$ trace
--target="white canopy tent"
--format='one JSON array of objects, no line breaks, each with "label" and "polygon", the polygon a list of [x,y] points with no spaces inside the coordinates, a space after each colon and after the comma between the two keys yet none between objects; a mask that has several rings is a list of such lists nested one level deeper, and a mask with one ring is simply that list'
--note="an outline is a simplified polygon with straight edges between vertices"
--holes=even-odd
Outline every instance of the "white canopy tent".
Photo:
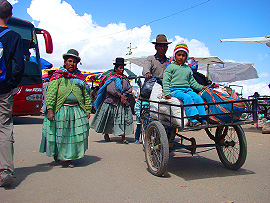
[{"label": "white canopy tent", "polygon": [[224,42],[236,42],[251,43],[266,43],[267,46],[270,47],[270,35],[266,35],[265,37],[260,37],[244,38],[240,38],[226,39],[222,39],[219,41]]},{"label": "white canopy tent", "polygon": [[194,57],[194,58],[198,64],[209,64],[207,65],[216,64],[224,64],[224,62],[216,56],[212,56],[208,57]]},{"label": "white canopy tent", "polygon": [[210,78],[209,75],[209,66],[211,65],[218,64],[222,64],[223,66],[224,62],[217,57],[215,56],[211,56],[209,57],[195,57],[195,61],[196,61],[200,68],[200,70],[202,70],[201,67],[201,65],[203,65],[207,68],[205,68],[206,72],[206,76]]},{"label": "white canopy tent", "polygon": [[[258,75],[256,69],[252,63],[246,63],[228,62],[224,62],[217,57],[194,57],[196,62],[197,62],[199,67],[198,69],[201,70],[206,71],[208,72],[208,76],[212,81],[217,83],[224,82],[233,82],[252,79],[258,78]],[[145,56],[146,57],[130,58],[125,60],[129,62],[137,65],[143,67],[147,57]]]},{"label": "white canopy tent", "polygon": [[207,69],[209,73],[208,77],[214,82],[218,83],[223,82],[233,82],[246,80],[258,78],[258,74],[253,64],[251,63],[246,63],[228,62],[224,62],[224,64],[213,64],[209,65],[203,64],[199,64],[199,69],[201,70],[205,70]]}]

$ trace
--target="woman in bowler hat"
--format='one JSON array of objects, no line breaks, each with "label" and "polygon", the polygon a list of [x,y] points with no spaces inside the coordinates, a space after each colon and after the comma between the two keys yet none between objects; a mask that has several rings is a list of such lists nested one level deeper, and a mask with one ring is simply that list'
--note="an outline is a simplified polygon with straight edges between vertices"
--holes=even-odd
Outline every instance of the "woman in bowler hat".
[{"label": "woman in bowler hat", "polygon": [[121,143],[128,144],[125,136],[128,135],[133,134],[134,130],[133,123],[133,118],[132,111],[130,105],[132,103],[131,100],[134,99],[132,92],[132,88],[130,84],[126,75],[124,75],[124,66],[126,65],[124,62],[124,58],[116,58],[114,65],[114,71],[110,72],[106,75],[100,80],[100,89],[98,93],[97,99],[95,101],[95,106],[97,111],[90,126],[97,131],[95,132],[104,134],[104,138],[107,142],[111,141],[109,135],[109,134],[113,134],[116,136],[122,136]]},{"label": "woman in bowler hat", "polygon": [[51,77],[47,87],[45,101],[44,100],[45,108],[44,106],[45,115],[42,132],[42,139],[40,147],[40,153],[46,152],[46,156],[54,156],[55,161],[64,161],[63,166],[72,168],[75,164],[70,161],[82,158],[85,152],[88,148],[89,124],[90,113],[92,105],[89,94],[90,92],[90,88],[83,75],[78,69],[77,66],[81,59],[77,50],[71,48],[67,53],[63,54],[64,64],[59,70],[55,71]]}]

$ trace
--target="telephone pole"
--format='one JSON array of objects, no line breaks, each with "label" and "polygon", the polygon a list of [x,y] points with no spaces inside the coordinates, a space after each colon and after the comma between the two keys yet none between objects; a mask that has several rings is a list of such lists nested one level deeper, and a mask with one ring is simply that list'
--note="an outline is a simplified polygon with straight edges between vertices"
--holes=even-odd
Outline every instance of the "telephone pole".
[{"label": "telephone pole", "polygon": [[133,48],[130,42],[130,46],[126,48],[130,50],[129,51],[126,55],[131,55],[132,53],[132,49],[134,49],[138,48],[136,47]]},{"label": "telephone pole", "polygon": [[[125,55],[131,55],[132,53],[132,49],[136,49],[138,47],[135,47],[133,48],[130,42],[130,46],[126,48],[129,50],[127,54]],[[130,68],[129,68],[131,71],[131,62],[129,62],[130,64]]]}]

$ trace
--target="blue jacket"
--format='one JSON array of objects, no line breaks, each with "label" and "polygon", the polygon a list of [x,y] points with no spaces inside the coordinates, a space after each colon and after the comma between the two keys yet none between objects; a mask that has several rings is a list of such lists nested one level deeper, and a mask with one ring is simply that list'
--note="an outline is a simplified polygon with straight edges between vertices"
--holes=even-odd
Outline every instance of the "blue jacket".
[{"label": "blue jacket", "polygon": [[[4,94],[9,92],[18,85],[21,81],[24,72],[24,68],[23,47],[21,37],[19,34],[11,30],[1,37],[0,40],[2,42],[4,49],[4,57],[7,70],[6,75],[6,77],[4,81],[0,82],[0,94]],[[0,32],[8,28],[6,27],[0,27]],[[13,70],[12,69],[12,63],[13,61],[15,66]]]}]

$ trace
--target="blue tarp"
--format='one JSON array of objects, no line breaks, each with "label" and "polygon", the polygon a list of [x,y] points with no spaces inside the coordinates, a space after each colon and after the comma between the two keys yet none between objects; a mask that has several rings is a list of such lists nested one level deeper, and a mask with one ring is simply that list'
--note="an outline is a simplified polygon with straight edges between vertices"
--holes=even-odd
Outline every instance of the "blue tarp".
[{"label": "blue tarp", "polygon": [[[52,68],[53,66],[53,64],[42,58],[40,58],[41,62],[41,67],[42,71],[44,69]],[[29,61],[37,63],[36,62],[36,57],[35,56],[31,56],[29,59]]]}]

